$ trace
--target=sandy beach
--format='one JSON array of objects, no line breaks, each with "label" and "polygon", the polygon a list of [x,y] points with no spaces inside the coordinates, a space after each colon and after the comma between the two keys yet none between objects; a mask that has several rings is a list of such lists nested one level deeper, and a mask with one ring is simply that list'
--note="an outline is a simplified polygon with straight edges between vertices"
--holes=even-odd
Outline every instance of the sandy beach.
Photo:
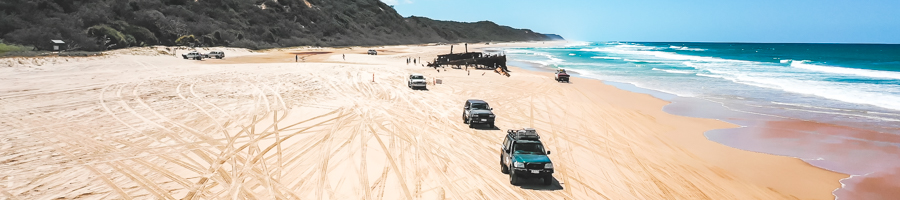
[{"label": "sandy beach", "polygon": [[[98,58],[1,58],[0,68],[0,199],[553,199],[835,199],[831,192],[841,186],[839,180],[848,176],[817,168],[798,159],[740,150],[707,140],[702,134],[708,130],[738,127],[718,120],[677,116],[662,111],[667,102],[648,95],[617,89],[598,80],[575,78],[569,83],[557,83],[549,73],[510,67],[510,78],[485,70],[436,69],[406,63],[407,58],[430,60],[449,51],[450,45],[276,49],[258,52],[225,48],[226,59],[186,60],[148,48],[118,50]],[[547,187],[532,179],[519,186],[509,185],[508,176],[500,172],[499,148],[507,129],[518,129],[531,126],[539,131],[556,169],[553,184]],[[465,99],[484,99],[495,109],[497,129],[470,128],[460,120]],[[428,90],[410,90],[405,83],[409,73],[422,73],[429,79]],[[469,51],[490,47],[550,46],[563,44],[535,42],[468,45]],[[379,50],[379,56],[366,55],[367,49]]]}]

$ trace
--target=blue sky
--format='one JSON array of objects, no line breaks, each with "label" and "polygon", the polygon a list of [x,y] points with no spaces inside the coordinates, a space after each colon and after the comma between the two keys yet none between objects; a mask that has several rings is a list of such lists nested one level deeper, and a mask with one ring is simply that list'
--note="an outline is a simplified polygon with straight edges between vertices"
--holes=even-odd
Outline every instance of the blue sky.
[{"label": "blue sky", "polygon": [[838,0],[677,0],[559,0],[553,1],[509,0],[383,0],[404,16],[422,16],[434,19],[472,22],[486,20],[518,28],[525,28],[544,33],[557,33],[570,40],[591,41],[651,41],[674,42],[774,42],[809,43],[900,43],[900,0],[868,0],[860,1]]}]

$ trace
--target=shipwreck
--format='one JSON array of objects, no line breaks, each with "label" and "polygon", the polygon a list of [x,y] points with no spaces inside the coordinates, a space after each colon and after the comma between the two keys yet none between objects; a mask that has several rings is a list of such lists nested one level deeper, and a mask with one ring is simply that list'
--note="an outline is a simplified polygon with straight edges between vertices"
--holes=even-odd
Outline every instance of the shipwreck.
[{"label": "shipwreck", "polygon": [[431,67],[448,66],[459,69],[463,66],[469,67],[470,66],[476,69],[486,69],[508,72],[506,64],[506,55],[499,51],[473,52],[468,52],[466,43],[464,53],[453,53],[453,46],[451,45],[450,54],[438,55],[436,59],[435,59],[427,65]]}]

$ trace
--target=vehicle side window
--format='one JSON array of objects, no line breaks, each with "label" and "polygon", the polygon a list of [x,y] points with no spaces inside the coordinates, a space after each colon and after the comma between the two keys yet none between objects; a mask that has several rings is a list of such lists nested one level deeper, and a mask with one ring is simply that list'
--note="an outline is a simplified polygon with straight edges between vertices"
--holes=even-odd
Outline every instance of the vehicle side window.
[{"label": "vehicle side window", "polygon": [[509,141],[509,137],[505,137],[503,143],[502,142],[503,146],[503,150],[507,150],[509,148],[508,143]]},{"label": "vehicle side window", "polygon": [[470,102],[466,102],[465,107],[465,108],[469,108],[470,106]]}]

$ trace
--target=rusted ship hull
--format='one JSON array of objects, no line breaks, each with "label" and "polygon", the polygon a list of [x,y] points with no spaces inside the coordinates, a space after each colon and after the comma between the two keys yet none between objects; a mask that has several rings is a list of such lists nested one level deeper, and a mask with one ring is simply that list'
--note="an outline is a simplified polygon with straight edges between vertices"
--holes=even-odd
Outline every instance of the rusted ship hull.
[{"label": "rusted ship hull", "polygon": [[427,65],[432,67],[448,65],[453,67],[460,68],[464,66],[471,66],[477,69],[492,69],[500,68],[506,71],[506,55],[494,55],[486,56],[479,52],[472,52],[470,53],[450,54],[440,55],[432,62]]}]

